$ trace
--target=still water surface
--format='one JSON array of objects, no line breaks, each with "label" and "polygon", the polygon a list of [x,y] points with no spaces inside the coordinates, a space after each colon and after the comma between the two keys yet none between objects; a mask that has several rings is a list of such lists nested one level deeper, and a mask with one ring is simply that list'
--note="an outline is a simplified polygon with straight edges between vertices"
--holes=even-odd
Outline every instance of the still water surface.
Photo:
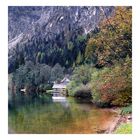
[{"label": "still water surface", "polygon": [[83,133],[84,134],[97,133],[104,130],[108,129],[111,124],[116,117],[117,115],[116,113],[109,109],[100,109],[95,107],[92,103],[83,101],[78,101],[73,98],[69,97],[65,102],[54,102],[51,97],[48,97],[45,101],[41,102],[36,100],[30,104],[25,104],[21,106],[17,107],[13,109],[9,109],[9,133],[30,133],[35,134],[33,133],[42,134],[79,134]]}]

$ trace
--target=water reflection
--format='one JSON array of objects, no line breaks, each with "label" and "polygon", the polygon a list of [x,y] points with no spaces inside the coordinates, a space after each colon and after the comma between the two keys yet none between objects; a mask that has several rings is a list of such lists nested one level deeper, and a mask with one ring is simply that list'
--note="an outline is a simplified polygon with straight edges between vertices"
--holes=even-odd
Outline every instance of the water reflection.
[{"label": "water reflection", "polygon": [[69,109],[69,103],[67,99],[65,97],[65,101],[64,99],[53,99],[53,102],[56,103],[60,103],[63,107],[67,109],[68,107]]},{"label": "water reflection", "polygon": [[74,98],[68,98],[64,101],[59,100],[61,101],[56,101],[52,100],[51,96],[49,96],[42,100],[40,99],[35,99],[29,104],[23,104],[20,106],[15,106],[15,108],[9,108],[9,127],[10,133],[32,133],[59,134],[66,134],[73,133],[71,134],[90,133],[97,133],[97,130],[101,129],[106,129],[108,126],[110,121],[112,121],[116,114],[113,112],[109,110],[105,109],[98,109],[93,106],[90,102],[85,102],[73,99]]}]

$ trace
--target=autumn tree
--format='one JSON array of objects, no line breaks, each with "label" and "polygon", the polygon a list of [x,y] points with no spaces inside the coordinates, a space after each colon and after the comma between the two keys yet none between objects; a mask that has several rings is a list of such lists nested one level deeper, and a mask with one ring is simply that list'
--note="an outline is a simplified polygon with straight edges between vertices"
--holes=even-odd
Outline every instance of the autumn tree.
[{"label": "autumn tree", "polygon": [[86,60],[92,60],[94,57],[96,61],[92,61],[95,63],[99,65],[105,65],[110,64],[112,65],[116,60],[118,61],[127,57],[127,56],[131,57],[132,53],[132,18],[132,8],[130,7],[116,7],[114,11],[113,16],[107,17],[104,15],[105,16],[103,21],[99,24],[100,32],[97,32],[96,35],[88,40],[86,49],[85,54]]}]

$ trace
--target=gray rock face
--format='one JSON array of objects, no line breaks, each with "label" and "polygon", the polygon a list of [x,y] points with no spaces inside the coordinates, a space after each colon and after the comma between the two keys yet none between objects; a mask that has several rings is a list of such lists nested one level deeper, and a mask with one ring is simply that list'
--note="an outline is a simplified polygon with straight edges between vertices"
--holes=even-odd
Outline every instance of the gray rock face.
[{"label": "gray rock face", "polygon": [[104,11],[108,17],[112,12],[114,7],[89,7],[83,6],[85,7],[9,7],[9,25],[8,23],[9,31],[9,39],[10,43],[13,38],[18,38],[19,35],[24,34],[28,35],[28,37],[30,37],[36,34],[39,35],[54,34],[58,34],[64,31],[65,30],[75,30],[80,27],[84,28],[85,33],[87,33],[95,28],[98,24],[100,20],[104,17],[103,13]]},{"label": "gray rock face", "polygon": [[9,40],[11,40],[16,37],[22,33],[28,33],[26,32],[32,30],[32,23],[38,20],[39,19],[42,12],[42,7],[22,7],[18,6],[20,7],[13,6],[15,7],[9,6],[8,9],[8,28],[9,32],[8,37],[9,35]]},{"label": "gray rock face", "polygon": [[[25,61],[31,61],[36,63],[37,55],[42,54],[43,59],[42,63],[45,63],[49,65],[53,65],[56,63],[66,64],[64,63],[69,60],[69,65],[72,65],[73,61],[75,61],[79,51],[84,52],[85,47],[84,43],[79,45],[75,42],[79,35],[85,35],[91,31],[93,31],[98,25],[100,21],[106,17],[110,16],[113,12],[114,8],[112,7],[101,7],[89,6],[75,7],[77,6],[69,7],[64,6],[58,7],[51,7],[9,7],[8,13],[9,15],[8,19],[9,35],[8,33],[9,42],[8,46],[9,50],[8,59],[9,57],[9,67],[10,71],[17,69],[16,65],[20,65],[19,62],[22,58]],[[74,53],[69,53],[69,50],[67,48],[69,42],[72,42],[74,45],[74,50],[73,48]],[[56,58],[61,56],[61,61]],[[66,56],[68,57],[66,61]]]}]

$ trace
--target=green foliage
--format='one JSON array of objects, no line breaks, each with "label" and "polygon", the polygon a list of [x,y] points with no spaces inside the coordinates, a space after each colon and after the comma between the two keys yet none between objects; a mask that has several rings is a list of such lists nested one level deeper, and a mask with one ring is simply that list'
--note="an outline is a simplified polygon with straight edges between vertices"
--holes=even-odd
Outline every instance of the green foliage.
[{"label": "green foliage", "polygon": [[63,68],[58,64],[57,64],[52,68],[51,73],[51,81],[56,81],[57,79],[57,81],[61,80],[64,76],[64,68]]},{"label": "green foliage", "polygon": [[41,56],[41,52],[38,52],[37,55],[36,59],[36,63],[39,63],[40,61]]},{"label": "green foliage", "polygon": [[95,46],[96,42],[94,38],[90,38],[88,41],[85,52],[85,57],[87,62],[88,61],[93,62],[95,65],[97,57],[97,56],[95,52],[96,50],[96,44]]},{"label": "green foliage", "polygon": [[76,92],[81,90],[81,88],[85,89],[85,92],[87,88],[88,89],[90,88],[86,85],[90,82],[91,79],[92,69],[89,65],[81,65],[77,67],[75,67],[75,68],[72,75],[71,80],[71,81],[68,86],[68,91],[69,95],[74,96]]},{"label": "green foliage", "polygon": [[82,64],[83,60],[83,56],[80,51],[79,53],[76,60],[76,64],[79,64],[77,65]]},{"label": "green foliage", "polygon": [[124,115],[132,113],[132,105],[128,105],[130,106],[124,107],[122,108],[121,115]]},{"label": "green foliage", "polygon": [[130,104],[132,99],[132,84],[131,65],[131,60],[129,57],[129,60],[127,60],[121,64],[118,64],[114,66],[109,68],[105,68],[101,70],[97,70],[99,71],[95,73],[93,73],[92,77],[91,84],[93,95],[93,97],[94,101],[98,103],[111,105],[116,106],[125,106]]},{"label": "green foliage", "polygon": [[68,93],[70,96],[74,96],[77,90],[78,91],[81,87],[83,85],[80,85],[73,80],[74,81],[71,81],[67,87],[68,91]]},{"label": "green foliage", "polygon": [[67,45],[68,49],[68,50],[72,51],[74,47],[73,42],[69,41],[71,42],[68,42],[68,47]]},{"label": "green foliage", "polygon": [[73,72],[72,81],[73,79],[76,83],[81,84],[82,84],[86,85],[91,79],[91,74],[92,70],[91,70],[90,66],[86,65],[82,65],[77,67],[76,67]]},{"label": "green foliage", "polygon": [[[52,66],[56,65],[58,63],[62,66],[68,68],[70,67],[75,63],[80,51],[82,57],[84,57],[84,52],[86,44],[86,35],[83,35],[84,31],[81,29],[78,30],[72,30],[68,32],[67,30],[59,34],[53,35],[49,38],[49,36],[41,36],[43,37],[37,36],[32,36],[32,38],[26,40],[20,44],[18,44],[15,48],[12,53],[13,58],[12,61],[9,61],[9,73],[13,72],[20,67],[18,66],[29,61],[33,61],[32,62],[37,64],[38,63],[42,64],[42,63]],[[21,54],[23,55],[19,57],[17,54]],[[23,59],[24,57],[24,61]]]},{"label": "green foliage", "polygon": [[[132,55],[132,18],[132,11],[131,7],[116,7],[112,16],[108,17],[104,15],[104,20],[101,21],[98,28],[96,27],[94,31],[92,31],[86,35],[84,33],[84,29],[80,28],[77,30],[73,30],[65,31],[61,33],[50,38],[45,36],[43,37],[37,36],[33,36],[29,41],[29,39],[22,43],[17,45],[14,50],[13,54],[15,54],[12,60],[9,65],[9,73],[13,71],[23,64],[28,61],[32,61],[34,63],[44,63],[50,66],[53,66],[58,63],[62,66],[68,68],[75,65],[74,64],[78,65],[86,63],[91,64],[97,68],[101,68],[105,66],[109,66],[113,65],[118,61],[125,59],[127,56],[131,57]],[[16,54],[21,54],[20,56]]]},{"label": "green foliage", "polygon": [[46,89],[50,89],[50,86],[52,86],[52,82],[56,80],[61,79],[63,76],[64,78],[64,69],[58,64],[56,64],[52,69],[50,66],[43,64],[37,64],[35,65],[31,62],[29,62],[22,66],[18,69],[12,75],[11,83],[8,84],[10,85],[14,85],[12,86],[17,88],[16,89],[20,90],[22,88],[30,88],[35,87],[35,91],[38,87],[39,90],[43,89],[45,91]]},{"label": "green foliage", "polygon": [[69,92],[71,95],[75,95],[76,93],[77,92],[81,90],[81,87],[83,87],[83,85],[88,85],[91,90],[92,94],[93,100],[97,105],[102,106],[126,106],[130,104],[132,100],[132,72],[131,67],[132,59],[128,57],[123,61],[121,61],[117,63],[114,66],[110,67],[105,67],[101,69],[97,69],[92,66],[85,64],[87,65],[82,65],[78,67],[75,67],[75,68],[72,75],[70,84],[68,88]]},{"label": "green foliage", "polygon": [[78,89],[76,90],[74,96],[78,98],[85,99],[92,99],[92,96],[90,87],[87,85],[83,85]]},{"label": "green foliage", "polygon": [[84,42],[85,40],[86,42],[86,35],[78,35],[77,38],[77,42],[80,44]]},{"label": "green foliage", "polygon": [[132,54],[132,7],[116,7],[112,16],[108,17],[104,15],[104,20],[100,23],[99,27],[92,31],[86,35],[84,35],[84,31],[82,27],[77,30],[67,30],[59,34],[54,35],[50,38],[46,36],[42,37],[38,36],[33,36],[29,41],[29,39],[22,44],[18,44],[16,48],[13,52],[15,55],[12,60],[12,63],[9,64],[10,73],[14,71],[11,85],[20,89],[26,86],[29,88],[33,86],[42,89],[42,88],[46,90],[46,86],[51,85],[49,84],[56,80],[59,81],[63,78],[64,72],[64,67],[66,71],[71,67],[73,67],[73,72],[71,77],[71,81],[68,87],[69,93],[74,96],[77,91],[81,93],[81,87],[85,87],[88,86],[91,90],[93,99],[96,103],[104,105],[117,106],[126,106],[130,104],[132,99],[132,71],[131,67],[132,59],[131,60]]},{"label": "green foliage", "polygon": [[45,53],[43,51],[41,54],[40,61],[41,63],[45,63]]},{"label": "green foliage", "polygon": [[36,63],[45,63],[45,53],[44,52],[40,52],[40,50],[37,54],[36,59]]},{"label": "green foliage", "polygon": [[85,51],[85,57],[87,61],[96,65],[99,67],[107,66],[109,65],[113,65],[117,59],[117,61],[118,61],[127,57],[127,56],[131,57],[132,55],[132,13],[132,9],[127,7],[116,7],[115,9],[114,16],[109,17],[105,17],[105,20],[101,22],[99,26],[100,30],[101,31],[93,35],[93,37],[90,37],[87,43],[87,45]]}]

